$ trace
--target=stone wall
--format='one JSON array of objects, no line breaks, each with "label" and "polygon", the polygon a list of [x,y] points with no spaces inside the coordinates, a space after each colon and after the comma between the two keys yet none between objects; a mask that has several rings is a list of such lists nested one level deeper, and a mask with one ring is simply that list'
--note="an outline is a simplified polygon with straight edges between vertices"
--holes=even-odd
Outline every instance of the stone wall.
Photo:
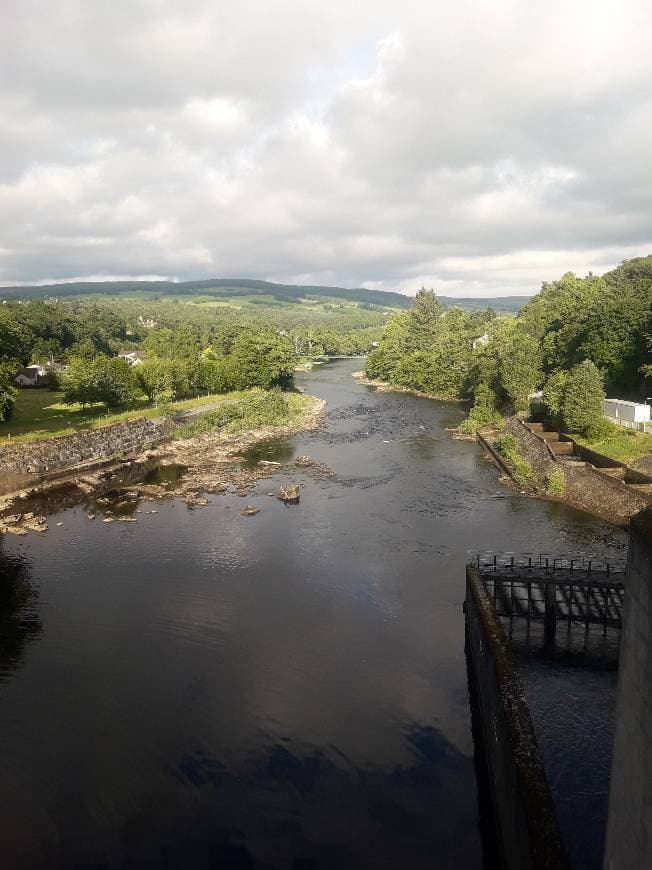
[{"label": "stone wall", "polygon": [[647,870],[652,864],[652,507],[632,518],[627,566],[623,632],[621,647],[616,722],[604,870]]},{"label": "stone wall", "polygon": [[510,870],[567,870],[567,863],[559,832],[551,796],[528,709],[504,631],[478,572],[470,565],[467,569],[467,589],[465,605],[468,649],[470,653],[474,686],[481,723],[502,867]]},{"label": "stone wall", "polygon": [[514,436],[518,443],[521,454],[532,466],[543,486],[547,477],[553,470],[562,469],[565,479],[565,488],[561,500],[570,505],[598,516],[610,522],[626,525],[632,515],[646,507],[648,500],[644,494],[626,485],[624,481],[612,477],[588,464],[581,466],[553,458],[544,441],[533,433],[517,418],[508,418],[504,431]]},{"label": "stone wall", "polygon": [[169,436],[175,427],[175,423],[167,417],[134,419],[95,429],[41,441],[12,443],[5,442],[0,447],[0,467],[3,471],[18,473],[38,473],[61,470],[92,460],[106,459],[140,451],[144,444],[158,442]]}]

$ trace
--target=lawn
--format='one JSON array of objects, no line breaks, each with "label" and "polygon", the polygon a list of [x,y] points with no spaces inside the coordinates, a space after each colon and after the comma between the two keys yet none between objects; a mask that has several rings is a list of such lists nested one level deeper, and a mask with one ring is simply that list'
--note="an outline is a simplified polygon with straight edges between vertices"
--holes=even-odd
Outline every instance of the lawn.
[{"label": "lawn", "polygon": [[605,436],[593,441],[573,434],[573,438],[579,443],[599,453],[626,464],[642,457],[652,454],[652,434],[631,430],[614,424]]},{"label": "lawn", "polygon": [[[45,389],[24,389],[19,391],[11,419],[0,424],[0,440],[23,441],[41,440],[99,427],[124,420],[140,417],[155,417],[161,415],[162,410],[151,406],[144,397],[134,407],[109,413],[103,405],[83,408],[77,404],[64,404],[62,393]],[[204,396],[194,399],[177,402],[171,405],[173,410],[182,410],[225,399],[239,398],[239,392],[209,397]]]}]

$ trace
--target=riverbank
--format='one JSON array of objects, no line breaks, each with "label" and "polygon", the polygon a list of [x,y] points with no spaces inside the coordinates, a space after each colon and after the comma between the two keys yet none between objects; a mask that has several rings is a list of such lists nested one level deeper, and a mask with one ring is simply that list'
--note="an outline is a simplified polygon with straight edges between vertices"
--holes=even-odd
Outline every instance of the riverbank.
[{"label": "riverbank", "polygon": [[[523,426],[519,418],[513,417],[507,420],[503,430],[488,429],[480,431],[477,436],[451,430],[449,434],[455,440],[477,440],[501,473],[500,479],[503,484],[517,488],[526,495],[564,503],[615,525],[626,526],[632,516],[650,503],[650,497],[645,493],[632,488],[595,470],[590,464],[582,462],[560,462],[551,455],[544,444]],[[515,479],[514,471],[495,448],[495,441],[500,434],[510,434],[514,436],[525,459],[532,467],[534,476],[527,486]],[[368,378],[363,371],[353,373],[353,377],[359,384],[374,387],[382,392],[395,392],[440,401],[462,404],[461,400],[395,386],[383,381]],[[550,475],[555,474],[562,483],[555,493],[550,483]]]},{"label": "riverbank", "polygon": [[[502,472],[501,482],[514,486],[530,496],[564,503],[615,525],[626,526],[631,517],[649,504],[650,498],[644,487],[640,489],[627,485],[621,480],[612,477],[588,463],[571,457],[561,458],[555,457],[548,446],[525,426],[520,418],[512,417],[507,419],[502,430],[486,429],[478,433],[478,440]],[[511,436],[515,441],[519,455],[530,468],[532,473],[531,479],[526,483],[519,481],[508,459],[495,448],[498,438],[505,435]]]},{"label": "riverbank", "polygon": [[380,392],[389,392],[400,393],[412,396],[461,405],[463,401],[456,397],[452,397],[443,395],[437,395],[413,389],[397,386],[381,380],[368,378],[363,370],[352,373],[352,377],[361,385],[374,387]]},{"label": "riverbank", "polygon": [[[110,518],[114,516],[113,503],[129,498],[145,498],[150,501],[178,494],[192,507],[208,503],[201,497],[203,493],[232,493],[243,497],[251,493],[258,480],[268,478],[279,472],[279,463],[261,463],[252,468],[244,468],[240,454],[262,442],[289,437],[316,429],[321,423],[325,402],[312,396],[301,395],[303,401],[290,422],[279,425],[265,425],[236,432],[218,429],[182,440],[166,440],[157,447],[139,450],[128,459],[107,460],[68,467],[31,486],[24,474],[20,479],[20,487],[4,494],[0,501],[0,534],[25,534],[29,531],[44,532],[48,530],[47,522],[40,512],[46,499],[65,489],[67,502],[73,503],[91,500],[99,495],[108,507],[101,510]],[[156,467],[178,467],[184,470],[174,486],[143,482],[149,472]],[[298,457],[293,466],[313,476],[321,477],[331,475],[329,469],[307,457]],[[114,519],[133,522],[135,518],[128,514],[117,514]],[[165,436],[169,439],[174,433],[170,431]]]}]

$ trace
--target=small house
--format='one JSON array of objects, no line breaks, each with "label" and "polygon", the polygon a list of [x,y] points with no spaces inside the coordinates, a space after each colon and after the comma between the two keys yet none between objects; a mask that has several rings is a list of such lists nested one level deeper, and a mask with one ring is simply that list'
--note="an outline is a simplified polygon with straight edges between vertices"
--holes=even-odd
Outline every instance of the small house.
[{"label": "small house", "polygon": [[33,364],[18,371],[14,378],[15,384],[20,387],[31,387],[42,386],[49,373],[50,368],[39,364]]},{"label": "small house", "polygon": [[143,360],[141,359],[136,351],[125,351],[119,353],[117,357],[126,361],[129,366],[136,366],[142,364]]},{"label": "small house", "polygon": [[474,339],[472,343],[472,348],[475,349],[478,347],[485,346],[489,342],[490,338],[489,334],[485,332],[482,336]]}]

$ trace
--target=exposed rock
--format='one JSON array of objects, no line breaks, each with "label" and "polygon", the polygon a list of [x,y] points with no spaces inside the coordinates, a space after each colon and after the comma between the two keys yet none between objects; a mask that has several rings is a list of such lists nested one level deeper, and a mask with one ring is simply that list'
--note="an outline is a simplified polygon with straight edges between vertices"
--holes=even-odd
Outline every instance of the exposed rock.
[{"label": "exposed rock", "polygon": [[248,505],[241,511],[242,516],[249,517],[254,516],[260,512],[260,509],[254,506]]},{"label": "exposed rock", "polygon": [[300,489],[299,485],[289,485],[285,487],[282,487],[277,495],[277,498],[285,503],[292,504],[297,504],[300,500]]},{"label": "exposed rock", "polygon": [[294,465],[301,467],[310,467],[318,465],[317,461],[308,456],[299,456],[294,459]]}]

